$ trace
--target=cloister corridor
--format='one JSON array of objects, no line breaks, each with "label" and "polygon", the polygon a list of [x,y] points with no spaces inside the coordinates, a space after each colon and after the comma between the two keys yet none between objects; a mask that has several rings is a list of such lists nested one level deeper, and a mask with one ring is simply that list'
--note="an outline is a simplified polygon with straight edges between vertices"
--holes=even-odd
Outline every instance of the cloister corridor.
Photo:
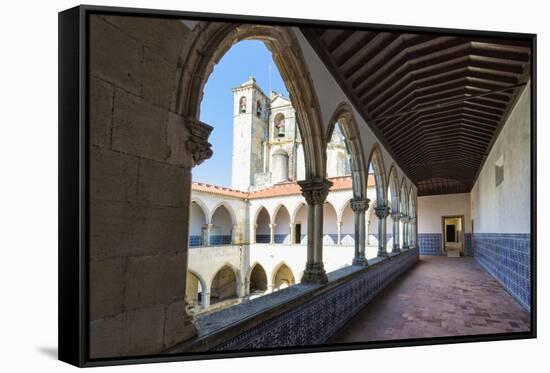
[{"label": "cloister corridor", "polygon": [[502,287],[499,283],[471,258],[452,258],[440,256],[421,256],[418,264],[405,273],[362,310],[327,342],[335,343],[405,339],[410,338],[426,338],[465,335],[519,332],[530,331],[530,316]]}]

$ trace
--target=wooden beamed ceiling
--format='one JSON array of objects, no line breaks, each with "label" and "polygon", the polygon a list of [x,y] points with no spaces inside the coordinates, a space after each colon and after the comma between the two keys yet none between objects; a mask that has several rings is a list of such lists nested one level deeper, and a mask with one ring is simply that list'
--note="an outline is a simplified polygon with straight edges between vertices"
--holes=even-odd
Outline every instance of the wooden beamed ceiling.
[{"label": "wooden beamed ceiling", "polygon": [[327,28],[301,27],[302,32],[369,125],[401,167],[417,186],[419,195],[426,195],[469,192],[484,160],[516,100],[530,78],[531,42],[530,38],[518,39],[407,33]]}]

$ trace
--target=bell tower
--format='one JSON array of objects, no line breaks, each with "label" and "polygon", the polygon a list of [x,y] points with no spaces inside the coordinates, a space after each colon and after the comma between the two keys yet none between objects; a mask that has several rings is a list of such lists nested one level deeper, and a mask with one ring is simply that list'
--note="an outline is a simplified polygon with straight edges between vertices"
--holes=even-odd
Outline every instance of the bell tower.
[{"label": "bell tower", "polygon": [[254,183],[255,173],[263,173],[264,161],[264,147],[267,139],[269,108],[269,100],[257,84],[254,77],[250,77],[246,82],[232,89],[234,102],[232,163],[232,175],[231,188],[239,190],[248,191]]}]

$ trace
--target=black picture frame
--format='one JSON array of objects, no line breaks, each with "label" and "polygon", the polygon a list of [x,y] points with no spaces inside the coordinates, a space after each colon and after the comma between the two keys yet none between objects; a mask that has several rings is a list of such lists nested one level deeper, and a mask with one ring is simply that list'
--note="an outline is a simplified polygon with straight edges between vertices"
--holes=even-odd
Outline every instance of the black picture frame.
[{"label": "black picture frame", "polygon": [[[59,13],[59,220],[59,335],[59,360],[81,367],[164,362],[270,355],[277,355],[362,349],[380,348],[536,338],[537,334],[537,254],[536,160],[537,96],[536,35],[532,34],[375,24],[223,14],[83,5]],[[88,281],[89,265],[88,261],[89,221],[88,201],[89,193],[89,141],[89,104],[88,100],[89,42],[88,38],[89,16],[94,14],[168,18],[182,18],[211,21],[264,23],[288,26],[311,26],[444,34],[521,39],[531,40],[531,235],[531,283],[532,287],[531,310],[531,331],[522,333],[476,335],[354,343],[343,345],[325,345],[302,347],[181,354],[140,356],[94,359],[88,358],[88,335],[89,331],[88,298],[89,287]]]}]

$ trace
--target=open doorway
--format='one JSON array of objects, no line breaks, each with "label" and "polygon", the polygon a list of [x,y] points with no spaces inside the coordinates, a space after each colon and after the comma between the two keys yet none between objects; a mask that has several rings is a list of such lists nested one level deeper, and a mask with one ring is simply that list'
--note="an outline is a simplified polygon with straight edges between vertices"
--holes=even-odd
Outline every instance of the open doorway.
[{"label": "open doorway", "polygon": [[457,216],[446,216],[442,217],[443,253],[449,257],[459,257],[464,254],[464,218],[462,214]]}]

